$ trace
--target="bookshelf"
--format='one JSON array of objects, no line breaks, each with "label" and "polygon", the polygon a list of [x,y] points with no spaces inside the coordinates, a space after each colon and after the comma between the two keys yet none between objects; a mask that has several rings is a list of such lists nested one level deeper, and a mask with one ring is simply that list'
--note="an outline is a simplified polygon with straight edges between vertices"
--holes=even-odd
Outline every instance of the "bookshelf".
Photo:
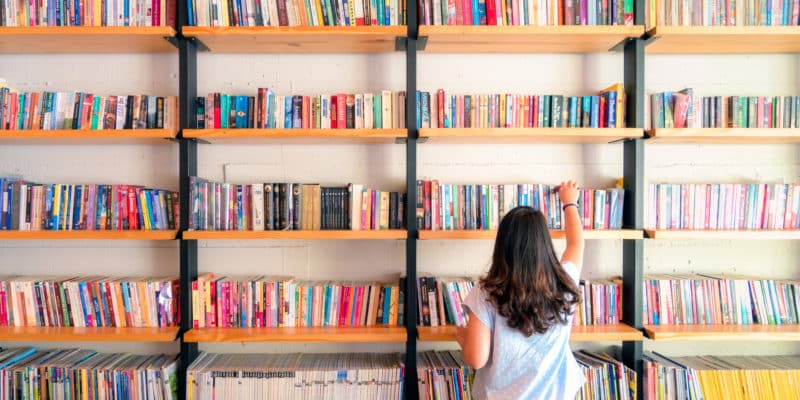
[{"label": "bookshelf", "polygon": [[156,240],[160,241],[167,240],[174,240],[177,236],[177,230],[153,230],[127,231],[119,230],[115,231],[109,230],[96,230],[92,231],[86,230],[64,231],[45,230],[35,231],[18,231],[0,230],[0,240]]},{"label": "bookshelf", "polygon": [[41,27],[0,27],[0,53],[38,53],[42,54],[63,53],[155,53],[174,52],[178,49],[170,42],[175,40],[176,31],[171,27],[130,27],[96,26],[73,26],[67,27],[43,26]]},{"label": "bookshelf", "polygon": [[185,129],[182,136],[187,139],[192,139],[211,144],[337,144],[390,144],[395,143],[400,139],[406,139],[406,129]]},{"label": "bookshelf", "polygon": [[[643,337],[642,332],[622,323],[617,325],[597,325],[573,326],[571,332],[570,341],[575,342],[625,341],[642,341]],[[423,342],[450,342],[455,341],[456,326],[442,326],[432,327],[420,326],[417,328],[418,334],[418,339]]]},{"label": "bookshelf", "polygon": [[2,326],[0,330],[0,342],[15,342],[19,341],[44,342],[174,342],[178,336],[179,327],[157,328],[130,328],[100,327],[38,327],[34,326],[24,327],[14,327]]},{"label": "bookshelf", "polygon": [[368,327],[294,327],[272,328],[193,328],[184,335],[184,341],[191,343],[217,342],[330,342],[334,343],[363,342],[379,343],[392,342],[405,342],[407,337],[405,326],[370,326]]},{"label": "bookshelf", "polygon": [[319,230],[305,231],[301,230],[273,231],[205,231],[190,230],[182,232],[182,238],[186,240],[398,240],[407,238],[407,232],[404,230]]},{"label": "bookshelf", "polygon": [[681,341],[800,341],[800,325],[649,325],[644,327],[645,334],[649,339],[656,340]]},{"label": "bookshelf", "polygon": [[796,230],[658,230],[646,229],[645,236],[649,239],[680,240],[796,240],[800,239],[800,231]]},{"label": "bookshelf", "polygon": [[667,129],[662,128],[645,131],[649,144],[771,144],[785,144],[800,143],[800,128],[772,128],[768,129],[746,128],[675,128]]},{"label": "bookshelf", "polygon": [[0,144],[7,145],[107,145],[148,144],[167,144],[175,141],[176,132],[166,129],[117,130],[105,129],[103,130],[21,130],[1,131],[0,136]]},{"label": "bookshelf", "polygon": [[[493,230],[419,230],[419,240],[495,240],[497,232]],[[589,240],[611,240],[634,239],[643,239],[643,234],[641,230],[623,229],[621,230],[584,230],[584,239]],[[565,231],[554,230],[550,231],[552,239],[565,239]]]},{"label": "bookshelf", "polygon": [[550,143],[588,144],[611,143],[642,137],[642,130],[634,128],[496,128],[423,128],[418,132],[425,143],[436,144],[527,144]]},{"label": "bookshelf", "polygon": [[795,53],[800,52],[800,30],[795,26],[658,26],[648,31],[646,35],[651,38],[646,51],[653,54],[745,54],[768,53]]}]

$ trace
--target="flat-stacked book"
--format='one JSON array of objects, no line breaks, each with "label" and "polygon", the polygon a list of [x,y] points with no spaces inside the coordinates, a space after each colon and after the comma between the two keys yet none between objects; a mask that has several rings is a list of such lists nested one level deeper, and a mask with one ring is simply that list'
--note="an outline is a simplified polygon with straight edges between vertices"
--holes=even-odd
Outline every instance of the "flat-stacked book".
[{"label": "flat-stacked book", "polygon": [[[500,221],[506,213],[519,206],[529,206],[541,211],[545,216],[550,229],[563,229],[564,213],[555,185],[537,184],[498,184],[464,185],[442,183],[438,180],[417,180],[416,218],[418,228],[428,230],[490,230],[497,229]],[[581,189],[578,199],[578,206],[584,229],[621,229],[624,198],[624,189]]]},{"label": "flat-stacked book", "polygon": [[387,325],[403,325],[404,279],[393,283],[381,282],[321,282],[303,281],[288,277],[250,276],[244,277],[217,276],[205,273],[192,283],[193,326],[197,328],[214,327],[235,327],[240,328],[263,327],[315,327],[326,326],[341,327]]},{"label": "flat-stacked book", "polygon": [[799,228],[797,215],[800,208],[800,184],[766,184],[760,183],[738,184],[688,184],[652,183],[647,186],[645,224],[648,229],[699,230],[794,230]]},{"label": "flat-stacked book", "polygon": [[405,128],[406,95],[404,91],[394,91],[384,90],[373,93],[318,95],[278,95],[270,88],[259,88],[256,96],[232,95],[221,93],[212,93],[196,99],[196,116],[198,128],[216,129],[235,128],[323,129],[382,129]]},{"label": "flat-stacked book", "polygon": [[0,326],[82,327],[176,327],[180,321],[178,312],[179,296],[178,278],[168,277],[151,278],[133,277],[83,276],[61,277],[14,276],[0,278]]},{"label": "flat-stacked book", "polygon": [[625,127],[625,91],[622,84],[615,84],[601,91],[598,95],[580,96],[513,94],[485,94],[463,95],[448,93],[441,89],[435,92],[416,92],[417,128],[424,128],[621,128]]},{"label": "flat-stacked book", "polygon": [[800,399],[800,356],[795,355],[777,356],[701,356],[671,357],[655,352],[646,352],[643,356],[644,362],[643,381],[645,400],[723,399],[739,400],[758,399],[795,400]]},{"label": "flat-stacked book", "polygon": [[647,96],[646,118],[647,128],[800,128],[800,96],[698,96],[693,89],[688,88],[675,92],[655,93]]},{"label": "flat-stacked book", "polygon": [[39,1],[8,1],[0,2],[0,26],[14,26],[18,27],[33,26],[139,26],[143,27],[156,26],[176,26],[176,2],[172,0],[142,0],[138,1],[120,0],[86,0],[78,2],[67,0],[41,0]]},{"label": "flat-stacked book", "polygon": [[223,231],[238,230],[242,231],[283,230],[370,230],[403,229],[405,224],[406,197],[404,193],[384,191],[368,188],[361,184],[351,184],[341,187],[323,187],[318,184],[288,183],[272,183],[236,184],[208,181],[201,178],[191,177],[190,187],[191,211],[190,229]]},{"label": "flat-stacked book", "polygon": [[485,0],[470,2],[447,0],[421,0],[419,11],[420,24],[427,25],[497,25],[516,26],[520,25],[547,26],[574,25],[633,25],[634,20],[633,0],[614,0],[608,1],[588,0]]},{"label": "flat-stacked book", "polygon": [[387,0],[383,1],[367,0],[189,0],[188,23],[195,26],[246,26],[250,27],[263,26],[275,27],[282,26],[385,26],[406,24],[406,0]]},{"label": "flat-stacked book", "polygon": [[109,129],[113,130],[132,129],[178,129],[178,101],[176,96],[114,95],[100,95],[82,92],[22,92],[6,87],[0,87],[0,130],[90,130]]},{"label": "flat-stacked book", "polygon": [[699,275],[677,274],[648,275],[643,279],[644,302],[643,300],[644,323],[650,325],[704,325],[708,324],[743,325],[752,324],[773,325],[796,324],[800,323],[800,281],[788,280],[775,280],[726,274],[722,275],[704,274]]},{"label": "flat-stacked book", "polygon": [[92,350],[76,349],[54,350],[37,350],[33,348],[11,348],[0,351],[0,372],[3,378],[0,384],[0,400],[27,399],[60,399],[77,398],[100,399],[123,399],[177,400],[177,360],[175,355],[140,355],[120,353],[98,353]]},{"label": "flat-stacked book", "polygon": [[645,8],[647,21],[649,26],[662,26],[666,25],[687,26],[795,26],[800,25],[800,0],[775,1],[757,0],[752,1],[722,0],[718,1],[704,0],[681,1],[675,0],[658,1],[650,0]]},{"label": "flat-stacked book", "polygon": [[[474,397],[474,389],[473,384],[475,371],[464,362],[460,351],[428,351],[417,354],[418,386],[419,398],[423,400],[447,400],[470,399]],[[633,400],[637,398],[637,377],[635,372],[607,354],[582,350],[572,352],[586,380],[584,384],[576,395],[576,400],[604,399],[615,400]]]},{"label": "flat-stacked book", "polygon": [[0,230],[21,230],[28,231],[51,230],[162,230],[175,229],[179,226],[179,200],[178,193],[157,189],[151,189],[136,185],[74,184],[47,184],[30,182],[16,177],[0,177],[0,198],[2,202],[0,213]]},{"label": "flat-stacked book", "polygon": [[[473,277],[438,277],[425,273],[420,273],[417,284],[418,299],[418,326],[443,326],[447,325],[466,326],[467,320],[466,309],[462,306],[468,294],[475,286],[477,280]],[[601,325],[618,324],[622,316],[621,307],[621,279],[616,278],[608,281],[581,281],[579,287],[581,294],[581,301],[575,308],[572,325]]]},{"label": "flat-stacked book", "polygon": [[402,399],[405,367],[400,354],[363,353],[333,354],[292,353],[284,354],[224,354],[203,353],[187,368],[186,391],[188,399],[390,399]]}]

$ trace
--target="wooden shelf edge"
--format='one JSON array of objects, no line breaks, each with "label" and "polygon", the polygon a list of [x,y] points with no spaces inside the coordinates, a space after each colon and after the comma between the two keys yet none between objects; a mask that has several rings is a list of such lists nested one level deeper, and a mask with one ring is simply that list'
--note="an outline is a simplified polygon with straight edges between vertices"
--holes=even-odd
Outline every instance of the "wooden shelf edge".
[{"label": "wooden shelf edge", "polygon": [[[575,342],[623,341],[643,341],[643,336],[642,332],[627,325],[623,324],[615,325],[596,325],[572,326],[570,341]],[[455,341],[455,326],[442,326],[432,327],[418,326],[418,340],[425,342],[446,342]]]},{"label": "wooden shelf edge", "polygon": [[407,337],[405,327],[399,326],[374,326],[370,327],[297,327],[275,328],[194,328],[186,332],[183,336],[183,340],[190,343],[255,342],[368,342],[376,343],[389,342],[405,342]]},{"label": "wooden shelf edge", "polygon": [[28,341],[37,342],[41,341],[46,342],[171,342],[176,340],[179,332],[179,327],[159,328],[124,328],[102,327],[9,327],[0,327],[0,342],[6,341],[11,342]]},{"label": "wooden shelf edge", "polygon": [[642,35],[645,31],[645,27],[641,25],[569,25],[547,26],[522,25],[510,26],[465,25],[419,25],[419,36],[443,35],[481,34],[492,35],[546,35],[573,34],[596,35],[601,34],[605,35],[610,34],[627,35],[631,37],[637,37]]},{"label": "wooden shelf edge", "polygon": [[663,230],[645,229],[645,237],[648,239],[661,239],[666,240],[670,239],[677,240],[752,240],[756,239],[765,240],[796,240],[800,239],[800,230]]},{"label": "wooden shelf edge", "polygon": [[72,35],[76,36],[87,35],[124,35],[147,36],[149,35],[162,37],[167,36],[171,37],[177,34],[176,30],[170,26],[153,26],[149,27],[143,26],[25,26],[13,27],[5,26],[0,28],[0,35],[14,36],[15,35]]},{"label": "wooden shelf edge", "polygon": [[658,128],[645,131],[649,143],[664,144],[678,143],[737,144],[780,143],[800,143],[800,128]]},{"label": "wooden shelf edge", "polygon": [[644,329],[646,337],[651,340],[676,341],[800,341],[800,325],[645,325]]},{"label": "wooden shelf edge", "polygon": [[407,137],[407,129],[391,129],[187,129],[183,131],[183,137],[213,143],[222,143],[226,142],[239,143],[254,143],[274,141],[291,143],[296,141],[302,143],[312,142],[329,143],[393,143],[398,139]]},{"label": "wooden shelf edge", "polygon": [[0,230],[0,240],[174,240],[177,236],[177,230],[123,231],[100,230],[88,231],[54,231],[50,230],[30,231],[18,231]]},{"label": "wooden shelf edge", "polygon": [[187,37],[235,35],[259,35],[268,36],[273,35],[277,36],[282,35],[329,35],[333,34],[340,35],[361,35],[368,34],[373,35],[378,34],[406,36],[407,28],[405,25],[391,25],[389,26],[281,26],[277,27],[269,26],[243,27],[218,27],[196,26],[184,26],[181,30],[182,34]]},{"label": "wooden shelf edge", "polygon": [[0,131],[0,142],[5,142],[10,144],[21,143],[28,143],[35,144],[51,142],[63,143],[93,141],[100,143],[130,143],[140,141],[147,141],[168,143],[177,137],[177,132],[169,129],[134,129],[114,130],[110,129],[94,130],[65,130],[8,130]]},{"label": "wooden shelf edge", "polygon": [[394,240],[405,239],[407,236],[407,230],[330,230],[308,231],[299,230],[277,231],[205,231],[189,230],[182,233],[183,239],[192,240],[311,240]]},{"label": "wooden shelf edge", "polygon": [[[494,240],[496,237],[496,230],[419,230],[419,240]],[[619,230],[583,230],[585,240],[610,240],[633,239],[643,239],[643,234],[642,230],[624,229]],[[560,230],[552,230],[550,236],[554,239],[565,239],[565,232]]]},{"label": "wooden shelf edge", "polygon": [[527,142],[534,143],[540,142],[557,143],[611,143],[627,139],[643,138],[643,131],[638,128],[422,128],[419,132],[420,138],[425,138],[432,143],[456,143],[460,142],[471,143],[523,143]]},{"label": "wooden shelf edge", "polygon": [[752,35],[756,34],[763,35],[795,35],[800,36],[800,31],[797,26],[688,26],[666,25],[651,27],[646,33],[651,36],[666,35],[685,35],[694,36],[703,35],[707,36],[718,35]]}]

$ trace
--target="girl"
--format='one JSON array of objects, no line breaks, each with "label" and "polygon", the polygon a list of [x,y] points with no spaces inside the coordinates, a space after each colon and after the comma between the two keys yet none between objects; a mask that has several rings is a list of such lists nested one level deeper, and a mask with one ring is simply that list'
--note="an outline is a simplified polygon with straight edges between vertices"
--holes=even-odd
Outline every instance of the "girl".
[{"label": "girl", "polygon": [[563,205],[566,235],[566,248],[559,262],[554,250],[544,215],[530,207],[518,207],[510,211],[500,222],[489,272],[469,294],[464,303],[469,319],[466,327],[457,328],[457,337],[465,362],[477,370],[472,392],[477,399],[520,399],[573,400],[585,380],[569,348],[573,307],[579,300],[578,282],[582,260],[583,246],[583,233],[577,205],[578,191],[576,182],[569,181],[560,184],[559,195]]}]

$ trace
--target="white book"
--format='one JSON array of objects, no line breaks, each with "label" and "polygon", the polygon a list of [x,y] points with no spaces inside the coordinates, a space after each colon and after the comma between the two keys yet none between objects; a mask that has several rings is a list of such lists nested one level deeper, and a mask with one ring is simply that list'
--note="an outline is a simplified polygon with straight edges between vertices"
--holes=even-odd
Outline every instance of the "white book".
[{"label": "white book", "polygon": [[322,95],[320,103],[321,125],[321,129],[330,129],[331,125],[330,109],[331,105],[331,97],[327,95]]},{"label": "white book", "polygon": [[355,128],[358,129],[364,128],[364,94],[355,94],[354,114],[355,124]]},{"label": "white book", "polygon": [[387,129],[392,128],[392,92],[384,89],[381,93],[382,99],[381,98],[382,106],[382,128]]},{"label": "white book", "polygon": [[433,19],[434,25],[442,25],[442,20],[443,18],[441,10],[441,1],[443,0],[433,0]]},{"label": "white book", "polygon": [[364,127],[368,129],[374,128],[373,102],[373,93],[364,93]]},{"label": "white book", "polygon": [[363,189],[363,185],[359,184],[353,184],[349,186],[350,192],[351,230],[360,230],[361,228],[362,195]]},{"label": "white book", "polygon": [[[116,115],[116,122],[115,120],[116,129],[124,129],[127,100],[127,96],[118,96]],[[69,109],[67,113],[71,112]]]},{"label": "white book", "polygon": [[[355,16],[357,20],[364,20],[365,17],[364,4],[362,1],[355,1]],[[315,11],[313,14],[316,15]]]},{"label": "white book", "polygon": [[253,230],[264,230],[264,185],[260,183],[251,185],[251,208],[252,212],[251,218],[253,226]]},{"label": "white book", "polygon": [[269,17],[269,26],[279,26],[278,12],[277,9],[277,1],[266,1]]},{"label": "white book", "polygon": [[285,126],[285,96],[276,95],[276,125],[276,129],[283,129]]}]

